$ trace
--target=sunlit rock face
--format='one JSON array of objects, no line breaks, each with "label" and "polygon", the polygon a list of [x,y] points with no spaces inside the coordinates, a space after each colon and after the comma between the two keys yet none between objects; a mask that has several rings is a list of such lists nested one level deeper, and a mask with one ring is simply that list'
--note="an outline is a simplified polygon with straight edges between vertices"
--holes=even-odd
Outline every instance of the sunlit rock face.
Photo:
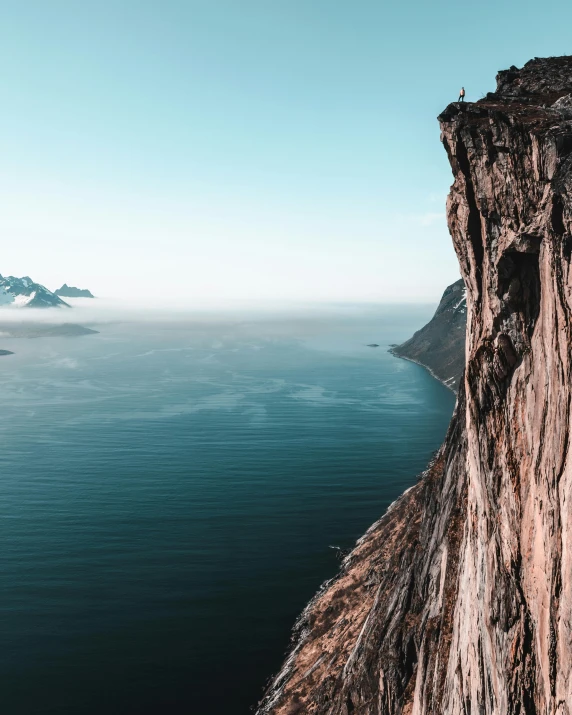
[{"label": "sunlit rock face", "polygon": [[533,60],[519,70],[514,67],[499,74],[497,90],[475,104],[451,104],[439,118],[443,141],[455,177],[448,201],[448,222],[467,290],[467,329],[465,373],[451,427],[442,449],[424,477],[366,534],[343,563],[339,576],[325,587],[308,606],[296,626],[291,654],[261,703],[260,713],[479,714],[572,714],[572,461],[570,457],[572,281],[572,57]]}]

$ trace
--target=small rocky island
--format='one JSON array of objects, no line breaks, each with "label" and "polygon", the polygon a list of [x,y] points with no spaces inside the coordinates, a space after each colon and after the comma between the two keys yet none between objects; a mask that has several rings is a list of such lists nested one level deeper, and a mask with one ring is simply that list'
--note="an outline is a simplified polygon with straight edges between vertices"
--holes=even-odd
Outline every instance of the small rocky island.
[{"label": "small rocky island", "polygon": [[14,354],[13,352],[6,350],[0,350],[0,357]]},{"label": "small rocky island", "polygon": [[26,322],[18,323],[4,323],[0,322],[0,331],[4,337],[15,338],[67,337],[76,337],[97,334],[98,331],[73,323],[54,324]]}]

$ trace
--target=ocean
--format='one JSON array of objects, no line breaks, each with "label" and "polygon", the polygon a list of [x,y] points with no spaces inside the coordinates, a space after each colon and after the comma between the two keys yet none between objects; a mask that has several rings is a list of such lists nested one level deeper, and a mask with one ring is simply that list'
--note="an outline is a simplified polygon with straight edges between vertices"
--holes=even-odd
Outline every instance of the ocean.
[{"label": "ocean", "polygon": [[78,338],[0,339],[0,346],[16,354],[0,358],[0,521],[2,548],[0,555],[0,712],[8,715],[45,713],[246,715],[260,698],[264,685],[281,664],[295,618],[323,581],[333,576],[338,567],[335,547],[349,548],[404,490],[413,484],[442,440],[454,407],[454,395],[419,366],[389,355],[388,345],[402,342],[431,317],[434,306],[334,306],[304,314],[194,315],[107,322],[97,327],[100,334]]}]

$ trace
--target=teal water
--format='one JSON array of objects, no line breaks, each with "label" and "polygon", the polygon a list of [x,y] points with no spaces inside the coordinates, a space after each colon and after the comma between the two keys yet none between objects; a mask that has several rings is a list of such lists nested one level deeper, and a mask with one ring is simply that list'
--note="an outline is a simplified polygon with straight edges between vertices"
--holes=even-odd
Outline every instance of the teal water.
[{"label": "teal water", "polygon": [[334,310],[322,315],[122,323],[100,326],[101,334],[78,339],[2,340],[2,347],[17,353],[0,359],[0,527],[3,533],[0,560],[0,711],[7,714],[183,713],[241,715],[257,702],[267,678],[280,666],[294,619],[325,578],[333,576],[338,565],[331,544],[348,548],[403,490],[412,484],[444,437],[455,397],[421,368],[387,354],[388,344],[402,341],[429,318],[433,308],[379,308]]}]

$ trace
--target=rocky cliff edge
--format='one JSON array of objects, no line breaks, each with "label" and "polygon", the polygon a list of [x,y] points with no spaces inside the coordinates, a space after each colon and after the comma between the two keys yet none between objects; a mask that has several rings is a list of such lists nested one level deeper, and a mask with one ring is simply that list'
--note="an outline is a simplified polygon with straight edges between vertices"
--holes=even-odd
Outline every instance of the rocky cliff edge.
[{"label": "rocky cliff edge", "polygon": [[570,454],[572,282],[572,57],[534,59],[523,67],[498,73],[497,90],[474,104],[451,104],[438,119],[454,178],[447,206],[449,227],[467,290],[467,333],[465,371],[453,420],[443,447],[421,481],[408,491],[366,535],[343,563],[339,575],[316,595],[296,624],[292,649],[260,706],[259,713],[399,714],[528,715],[571,715],[572,707],[572,461]]}]

